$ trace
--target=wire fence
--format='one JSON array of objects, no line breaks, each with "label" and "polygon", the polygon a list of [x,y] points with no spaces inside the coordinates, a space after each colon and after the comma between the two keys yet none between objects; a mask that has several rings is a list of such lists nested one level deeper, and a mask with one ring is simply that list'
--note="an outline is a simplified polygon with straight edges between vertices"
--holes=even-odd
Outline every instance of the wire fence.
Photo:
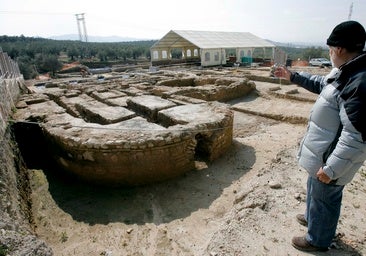
[{"label": "wire fence", "polygon": [[20,93],[21,83],[23,83],[23,77],[20,72],[18,64],[8,56],[8,54],[4,52],[3,53],[0,47],[0,138],[3,138],[8,124],[8,120],[12,112],[15,107],[15,100],[19,97]]},{"label": "wire fence", "polygon": [[0,79],[8,79],[17,78],[21,76],[21,75],[18,64],[13,60],[10,58],[6,52],[2,52],[1,47],[0,49]]}]

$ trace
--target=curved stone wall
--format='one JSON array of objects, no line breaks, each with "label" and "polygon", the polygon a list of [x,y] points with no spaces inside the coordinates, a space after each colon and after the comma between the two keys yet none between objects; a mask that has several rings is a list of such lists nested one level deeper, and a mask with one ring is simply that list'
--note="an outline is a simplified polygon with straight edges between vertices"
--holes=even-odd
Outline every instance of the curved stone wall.
[{"label": "curved stone wall", "polygon": [[[82,119],[74,117],[65,112],[51,100],[43,103],[33,104],[30,108],[32,114],[24,119],[40,118],[45,117],[42,121],[42,126],[49,152],[53,158],[62,168],[75,174],[89,181],[108,184],[112,183],[128,185],[138,185],[163,180],[177,176],[194,168],[195,153],[199,150],[211,160],[216,158],[230,146],[232,139],[232,129],[233,115],[225,106],[215,103],[192,104],[177,106],[158,112],[158,118],[162,124],[149,123],[145,118],[137,116],[130,119],[112,124],[104,125],[86,122]],[[194,121],[188,120],[198,113],[208,118],[203,118]],[[204,138],[205,144],[197,145],[197,137]]]},{"label": "curved stone wall", "polygon": [[[15,116],[16,120],[41,125],[48,153],[59,167],[78,176],[83,179],[95,183],[125,185],[139,185],[164,180],[175,177],[195,168],[195,158],[203,158],[210,161],[219,157],[229,148],[232,142],[233,130],[233,113],[226,104],[201,100],[194,103],[184,102],[174,99],[175,94],[168,98],[163,98],[150,94],[149,90],[141,90],[141,84],[120,87],[114,82],[113,89],[108,82],[103,89],[98,85],[85,84],[82,88],[63,88],[62,84],[43,89],[37,93],[23,96],[22,100],[18,103],[19,108]],[[240,84],[236,80],[232,83]],[[246,93],[251,90],[245,88]],[[190,99],[194,101],[191,97],[183,96]]]}]

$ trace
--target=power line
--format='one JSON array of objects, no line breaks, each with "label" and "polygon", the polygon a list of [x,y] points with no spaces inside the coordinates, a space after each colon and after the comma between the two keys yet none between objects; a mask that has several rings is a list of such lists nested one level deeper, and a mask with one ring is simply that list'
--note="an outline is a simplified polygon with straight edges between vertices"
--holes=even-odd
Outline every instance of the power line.
[{"label": "power line", "polygon": [[350,6],[348,18],[348,20],[351,20],[353,9],[353,1]]},{"label": "power line", "polygon": [[71,13],[53,12],[48,12],[24,11],[1,11],[0,9],[0,14],[11,14],[28,15],[72,15]]}]

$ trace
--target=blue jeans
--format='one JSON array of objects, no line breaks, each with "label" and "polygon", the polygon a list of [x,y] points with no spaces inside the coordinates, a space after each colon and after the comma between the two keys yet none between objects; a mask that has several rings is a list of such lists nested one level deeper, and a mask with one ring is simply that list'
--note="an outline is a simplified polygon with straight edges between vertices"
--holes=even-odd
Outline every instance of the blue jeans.
[{"label": "blue jeans", "polygon": [[318,247],[329,247],[335,235],[341,208],[343,190],[344,186],[334,185],[329,185],[321,182],[315,178],[309,176],[307,182],[307,190],[306,207],[305,218],[308,223],[308,232],[306,236],[307,241],[311,244]]}]

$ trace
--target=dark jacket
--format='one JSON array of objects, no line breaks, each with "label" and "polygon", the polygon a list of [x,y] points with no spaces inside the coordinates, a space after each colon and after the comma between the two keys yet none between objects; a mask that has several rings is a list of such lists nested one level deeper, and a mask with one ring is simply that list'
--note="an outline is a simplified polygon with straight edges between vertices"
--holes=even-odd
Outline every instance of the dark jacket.
[{"label": "dark jacket", "polygon": [[334,69],[329,75],[325,76],[310,75],[306,73],[292,74],[291,81],[319,95],[318,99],[312,108],[307,130],[300,146],[298,157],[300,166],[307,170],[310,175],[314,177],[321,166],[326,174],[338,185],[344,185],[351,181],[357,171],[366,159],[366,53],[363,53],[345,64],[338,69]]}]

